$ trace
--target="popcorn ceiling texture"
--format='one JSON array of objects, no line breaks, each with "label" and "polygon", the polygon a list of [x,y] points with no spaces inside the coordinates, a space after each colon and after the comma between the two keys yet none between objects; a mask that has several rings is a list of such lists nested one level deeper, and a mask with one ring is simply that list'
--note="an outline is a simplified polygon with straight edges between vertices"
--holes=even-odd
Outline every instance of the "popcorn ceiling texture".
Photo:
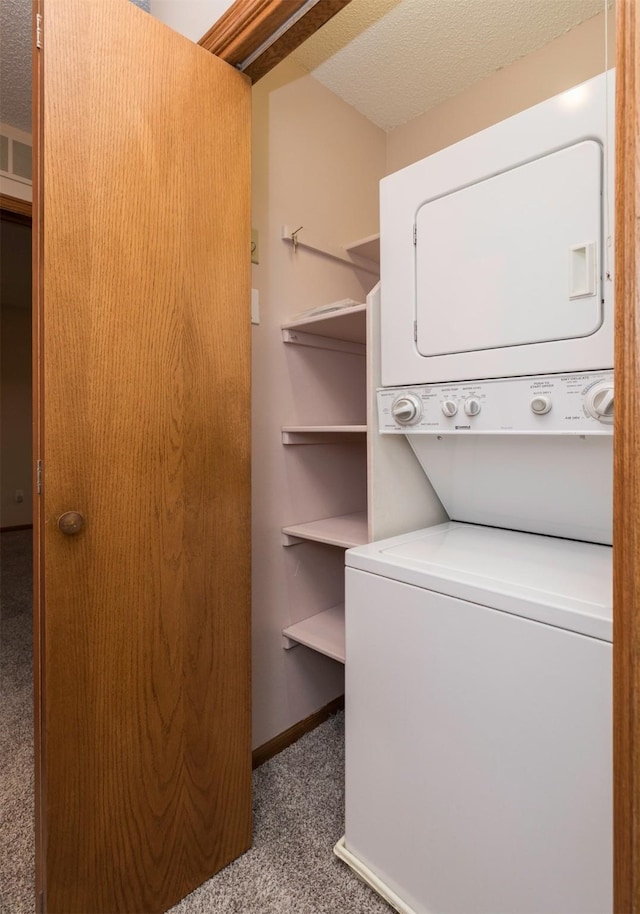
[{"label": "popcorn ceiling texture", "polygon": [[31,0],[1,0],[0,5],[0,122],[31,133],[31,88],[32,80],[31,65]]},{"label": "popcorn ceiling texture", "polygon": [[[426,111],[603,10],[607,0],[429,0],[355,0],[293,54],[295,60],[324,85],[386,131],[405,123]],[[0,122],[31,132],[31,0],[0,0]],[[149,12],[150,0],[131,0]]]},{"label": "popcorn ceiling texture", "polygon": [[[0,0],[0,122],[31,133],[31,88],[32,84],[31,35],[31,0]],[[149,0],[132,0],[137,6],[149,12]]]},{"label": "popcorn ceiling texture", "polygon": [[564,32],[604,10],[605,0],[448,0],[353,0],[348,6],[294,53],[294,59],[324,85],[382,129],[388,130],[405,123],[528,53],[544,45]]}]

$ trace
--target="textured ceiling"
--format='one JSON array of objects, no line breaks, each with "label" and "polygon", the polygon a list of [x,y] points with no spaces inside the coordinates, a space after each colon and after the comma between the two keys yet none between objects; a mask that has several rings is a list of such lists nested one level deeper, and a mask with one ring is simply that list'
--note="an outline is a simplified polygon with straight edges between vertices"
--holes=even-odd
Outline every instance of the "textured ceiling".
[{"label": "textured ceiling", "polygon": [[31,134],[31,0],[0,0],[0,122],[11,125]]},{"label": "textured ceiling", "polygon": [[[31,95],[32,73],[31,48],[31,22],[32,0],[0,0],[0,122],[31,133]],[[149,12],[149,0],[131,0],[137,5]]]},{"label": "textured ceiling", "polygon": [[294,58],[318,80],[380,127],[387,130],[404,123],[544,44],[604,9],[605,0],[354,0],[294,53]]},{"label": "textured ceiling", "polygon": [[[322,83],[386,131],[408,121],[599,12],[604,8],[605,0],[355,0],[294,53],[295,59]],[[0,121],[31,132],[31,0],[0,0]],[[132,0],[148,10],[150,0]]]}]

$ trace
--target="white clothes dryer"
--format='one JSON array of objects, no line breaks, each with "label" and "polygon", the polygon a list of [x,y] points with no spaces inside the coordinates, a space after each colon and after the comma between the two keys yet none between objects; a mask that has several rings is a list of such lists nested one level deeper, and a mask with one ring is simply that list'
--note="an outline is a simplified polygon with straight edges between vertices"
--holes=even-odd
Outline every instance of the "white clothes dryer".
[{"label": "white clothes dryer", "polygon": [[613,368],[613,166],[614,70],[554,97],[382,179],[380,187],[382,326],[381,374],[383,386],[390,386]]},{"label": "white clothes dryer", "polygon": [[452,522],[347,551],[346,582],[346,834],[335,851],[402,914],[606,914],[612,910],[611,615],[611,551],[610,547]]}]

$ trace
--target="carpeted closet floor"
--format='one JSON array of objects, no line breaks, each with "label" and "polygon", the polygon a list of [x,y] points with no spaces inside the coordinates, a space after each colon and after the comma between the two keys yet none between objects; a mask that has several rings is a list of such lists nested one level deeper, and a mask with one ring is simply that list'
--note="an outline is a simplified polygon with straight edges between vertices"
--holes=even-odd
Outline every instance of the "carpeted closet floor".
[{"label": "carpeted closet floor", "polygon": [[[344,718],[337,715],[254,772],[254,847],[170,910],[174,914],[389,914],[390,908],[333,856],[332,847],[344,831]],[[1,533],[0,627],[0,914],[32,914],[34,907],[32,627],[31,530]]]},{"label": "carpeted closet floor", "polygon": [[0,533],[0,911],[5,914],[31,914],[35,908],[34,886],[33,718],[32,615],[32,530],[6,532]]}]

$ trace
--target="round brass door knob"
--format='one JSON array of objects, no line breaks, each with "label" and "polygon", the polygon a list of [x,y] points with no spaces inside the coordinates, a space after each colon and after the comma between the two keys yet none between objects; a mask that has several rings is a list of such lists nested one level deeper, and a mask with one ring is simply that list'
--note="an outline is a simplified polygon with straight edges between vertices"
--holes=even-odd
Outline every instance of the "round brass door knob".
[{"label": "round brass door knob", "polygon": [[69,511],[61,515],[58,520],[58,526],[61,532],[66,535],[75,535],[81,531],[85,523],[84,518],[79,512]]}]

